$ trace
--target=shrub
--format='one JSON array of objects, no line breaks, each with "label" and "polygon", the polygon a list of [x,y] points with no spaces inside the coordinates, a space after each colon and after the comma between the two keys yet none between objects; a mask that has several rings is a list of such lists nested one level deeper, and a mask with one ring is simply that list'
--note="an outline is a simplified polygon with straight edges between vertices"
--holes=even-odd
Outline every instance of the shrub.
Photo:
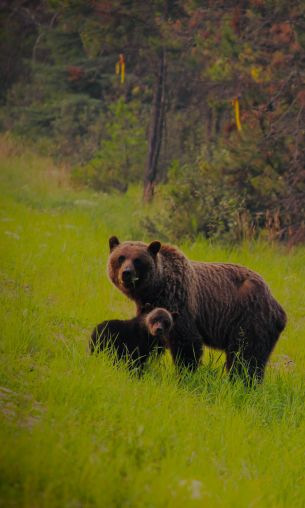
[{"label": "shrub", "polygon": [[122,191],[126,191],[129,183],[140,180],[143,173],[143,169],[147,149],[144,129],[143,124],[139,119],[141,116],[139,105],[136,101],[126,103],[122,97],[110,106],[106,119],[105,128],[105,135],[100,144],[99,148],[92,159],[87,163],[74,169],[73,174],[74,180],[88,185],[98,190],[108,191],[113,188]]},{"label": "shrub", "polygon": [[[168,182],[163,188],[162,195],[164,202],[163,211],[158,218],[160,233],[175,242],[182,238],[194,238],[201,233],[207,238],[220,238],[233,232],[237,227],[239,212],[243,211],[243,199],[238,199],[230,189],[228,183],[228,177],[222,174],[221,170],[208,162],[201,157],[193,166],[186,165],[182,166],[176,163],[170,168]],[[146,227],[151,229],[156,221],[146,221]]]},{"label": "shrub", "polygon": [[286,190],[282,174],[284,170],[281,155],[275,149],[273,154],[259,149],[260,140],[250,131],[236,144],[232,138],[231,144],[219,143],[204,148],[193,164],[181,165],[177,162],[173,164],[168,173],[168,181],[162,192],[163,205],[160,207],[165,210],[157,219],[153,217],[145,221],[144,226],[151,231],[155,228],[164,236],[174,241],[181,240],[182,237],[193,238],[200,234],[207,238],[224,239],[234,241],[255,236],[260,230],[268,225],[273,235],[275,226],[278,233],[281,228],[281,198]]}]

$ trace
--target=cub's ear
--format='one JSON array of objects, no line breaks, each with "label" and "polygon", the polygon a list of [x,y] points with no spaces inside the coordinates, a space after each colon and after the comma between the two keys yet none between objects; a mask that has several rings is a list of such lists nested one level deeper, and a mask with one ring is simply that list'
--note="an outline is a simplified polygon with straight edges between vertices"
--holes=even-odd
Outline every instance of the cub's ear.
[{"label": "cub's ear", "polygon": [[145,314],[150,312],[153,308],[153,306],[149,303],[145,303],[145,305],[141,307],[141,314]]},{"label": "cub's ear", "polygon": [[176,322],[177,318],[178,320],[179,314],[179,313],[175,311],[171,313],[172,317],[174,322]]},{"label": "cub's ear", "polygon": [[113,237],[110,237],[109,242],[110,252],[112,252],[112,250],[120,244],[120,243],[119,239],[115,236],[111,236]]},{"label": "cub's ear", "polygon": [[159,251],[161,247],[161,243],[158,241],[154,241],[150,243],[148,247],[148,250],[152,256],[156,256]]}]

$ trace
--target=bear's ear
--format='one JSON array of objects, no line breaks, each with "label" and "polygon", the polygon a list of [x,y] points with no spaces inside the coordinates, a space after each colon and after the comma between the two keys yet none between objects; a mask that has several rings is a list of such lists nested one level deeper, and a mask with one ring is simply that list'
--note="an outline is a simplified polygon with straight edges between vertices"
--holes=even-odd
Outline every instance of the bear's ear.
[{"label": "bear's ear", "polygon": [[174,322],[176,322],[177,318],[178,320],[179,314],[179,313],[175,311],[171,313],[172,317]]},{"label": "bear's ear", "polygon": [[141,314],[146,314],[150,312],[153,308],[151,304],[149,303],[145,303],[145,305],[141,307]]},{"label": "bear's ear", "polygon": [[120,244],[120,243],[119,239],[115,236],[111,236],[113,237],[110,237],[109,242],[110,252],[112,252],[112,250]]},{"label": "bear's ear", "polygon": [[158,241],[154,241],[150,243],[148,247],[148,250],[152,256],[156,256],[159,251],[161,247],[161,243]]}]

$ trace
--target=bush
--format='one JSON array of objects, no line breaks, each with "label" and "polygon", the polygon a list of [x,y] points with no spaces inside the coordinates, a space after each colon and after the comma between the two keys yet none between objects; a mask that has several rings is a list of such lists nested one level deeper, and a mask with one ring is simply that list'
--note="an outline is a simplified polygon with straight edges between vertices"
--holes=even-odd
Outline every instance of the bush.
[{"label": "bush", "polygon": [[280,162],[283,159],[276,149],[272,155],[263,149],[258,149],[260,140],[250,131],[236,144],[232,138],[231,144],[221,143],[205,147],[192,165],[181,165],[176,161],[169,170],[167,183],[163,188],[161,209],[166,210],[157,218],[146,219],[144,226],[151,231],[155,230],[172,241],[181,241],[181,238],[195,238],[199,233],[208,238],[223,239],[231,241],[238,241],[245,237],[249,238],[257,235],[259,230],[268,226],[273,235],[281,230],[281,198],[286,190],[282,174],[284,170]]},{"label": "bush", "polygon": [[64,160],[74,164],[87,161],[92,158],[99,145],[103,132],[103,115],[100,101],[91,98],[84,94],[60,94],[49,97],[43,95],[39,100],[32,100],[31,87],[17,83],[9,92],[6,108],[2,112],[4,129],[26,138],[31,142],[48,145],[48,154],[53,156],[58,161]]},{"label": "bush", "polygon": [[[202,158],[193,166],[175,164],[170,168],[168,182],[163,188],[162,195],[164,202],[161,213],[158,217],[159,231],[163,237],[176,241],[186,238],[193,239],[200,233],[207,238],[220,238],[233,232],[237,227],[239,214],[243,209],[243,199],[238,199],[228,187],[228,178],[221,174],[220,168],[216,170],[215,165],[209,164]],[[145,228],[152,230],[157,221],[153,219],[145,222]]]},{"label": "bush", "polygon": [[86,184],[98,190],[108,191],[113,188],[123,192],[127,190],[129,183],[136,181],[142,178],[147,148],[147,142],[145,138],[145,132],[141,118],[141,113],[138,102],[134,101],[127,103],[121,98],[110,106],[105,125],[105,136],[101,142],[99,148],[92,159],[86,164],[76,167],[73,172],[74,181]]}]

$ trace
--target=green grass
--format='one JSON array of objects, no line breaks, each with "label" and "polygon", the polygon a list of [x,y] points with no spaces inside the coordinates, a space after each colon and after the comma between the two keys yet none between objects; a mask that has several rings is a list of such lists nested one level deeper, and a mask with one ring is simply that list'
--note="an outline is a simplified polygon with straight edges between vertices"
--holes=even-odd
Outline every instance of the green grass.
[{"label": "green grass", "polygon": [[[71,189],[64,172],[57,169],[46,159],[36,157],[25,150],[16,153],[2,147],[0,232],[1,246],[0,441],[0,506],[33,508],[62,507],[248,507],[303,507],[305,502],[305,380],[305,316],[304,311],[305,249],[301,247],[290,252],[262,242],[228,249],[201,241],[180,247],[192,259],[239,262],[261,272],[288,313],[289,323],[274,352],[263,385],[255,390],[246,390],[240,382],[232,386],[222,371],[223,357],[206,349],[204,363],[195,374],[185,374],[179,378],[168,355],[160,361],[152,361],[143,378],[131,374],[124,364],[114,367],[108,354],[90,357],[87,352],[88,337],[94,325],[106,318],[133,316],[134,306],[109,283],[106,274],[109,235],[116,234],[123,238],[147,238],[139,226],[142,213],[140,191],[134,187],[124,196],[97,195],[89,191]],[[292,361],[286,366],[286,356]]]}]

